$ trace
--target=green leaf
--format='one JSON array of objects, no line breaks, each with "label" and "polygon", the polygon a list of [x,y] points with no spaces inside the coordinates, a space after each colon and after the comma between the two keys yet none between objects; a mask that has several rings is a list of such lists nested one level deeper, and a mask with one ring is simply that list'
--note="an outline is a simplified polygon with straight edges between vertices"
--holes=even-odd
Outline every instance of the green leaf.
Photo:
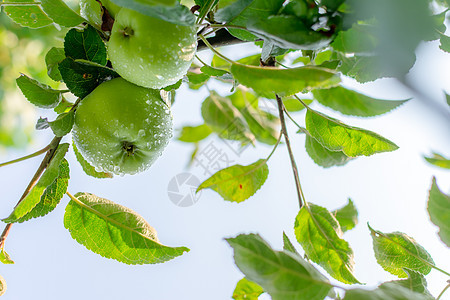
[{"label": "green leaf", "polygon": [[332,287],[329,283],[326,277],[299,256],[288,251],[274,251],[259,235],[253,234],[249,234],[227,239],[227,241],[234,250],[234,256],[235,262],[239,269],[245,274],[247,279],[252,281],[261,286],[264,290],[270,294],[273,300],[323,300],[326,296]]},{"label": "green leaf", "polygon": [[99,85],[104,82],[110,80],[119,76],[114,70],[85,60],[73,60],[72,58],[68,57],[61,62],[58,66],[62,77],[69,90],[76,96],[82,98],[86,97],[91,92]]},{"label": "green leaf", "polygon": [[279,118],[269,113],[258,108],[255,108],[249,104],[240,110],[248,124],[250,130],[258,141],[270,145],[275,145],[278,139],[280,132],[279,128],[280,124]]},{"label": "green leaf", "polygon": [[406,278],[408,274],[403,270],[406,268],[425,275],[429,273],[434,265],[434,262],[429,253],[412,238],[405,234],[400,232],[395,232],[386,234],[373,229],[369,225],[369,227],[373,241],[373,247],[377,261],[383,268],[385,270],[401,278]]},{"label": "green leaf", "polygon": [[373,81],[379,78],[390,77],[395,77],[396,73],[386,68],[383,68],[376,56],[356,56],[350,57],[340,56],[341,64],[337,69],[345,75],[355,79],[360,83],[364,83],[368,82]]},{"label": "green leaf", "polygon": [[75,143],[72,143],[73,149],[77,160],[86,174],[95,178],[113,178],[113,176],[111,173],[103,172],[97,172],[94,167],[87,162],[82,156],[81,154],[76,147]]},{"label": "green leaf", "polygon": [[253,89],[262,96],[268,98],[275,98],[275,93],[282,97],[290,96],[297,93],[306,91],[317,88],[328,88],[338,84],[340,80],[339,75],[333,71],[312,66],[307,66],[288,69],[281,69],[269,67],[263,67],[247,66],[239,64],[232,64],[231,68],[231,72],[236,79],[242,84]]},{"label": "green leaf", "polygon": [[7,287],[5,279],[0,275],[0,296],[4,295],[6,291]]},{"label": "green leaf", "polygon": [[60,48],[52,47],[47,53],[45,57],[45,61],[47,66],[47,73],[50,78],[56,81],[61,81],[62,79],[60,72],[58,68],[58,64],[65,59],[65,53],[63,48]]},{"label": "green leaf", "polygon": [[198,19],[201,19],[208,14],[208,13],[218,2],[218,0],[195,0],[195,4],[199,5],[200,7],[199,12]]},{"label": "green leaf", "polygon": [[381,136],[371,131],[347,125],[338,120],[334,119],[312,109],[308,109],[306,116],[306,128],[315,139],[323,146],[329,150],[334,151],[341,151],[346,155],[350,157],[355,157],[363,155],[368,156],[372,155],[376,153],[393,151],[398,149],[397,145]]},{"label": "green leaf", "polygon": [[351,28],[345,31],[340,31],[336,38],[331,45],[335,51],[339,51],[345,53],[353,53],[357,55],[371,53],[375,50],[378,42],[376,35],[376,29],[372,24],[358,23],[359,24],[354,24]]},{"label": "green leaf", "polygon": [[[294,98],[284,98],[283,101],[283,103],[287,111],[288,110],[290,112],[297,112],[303,110],[305,107],[301,102]],[[302,99],[303,102],[307,105],[311,104],[314,101],[311,99]]]},{"label": "green leaf", "polygon": [[60,114],[65,113],[70,111],[74,104],[68,101],[63,97],[62,96],[62,101],[52,110],[58,114]]},{"label": "green leaf", "polygon": [[344,165],[349,161],[353,159],[353,158],[347,156],[341,151],[331,151],[326,148],[319,143],[306,129],[300,127],[299,133],[306,133],[305,147],[307,153],[314,162],[318,165],[324,168],[327,168],[335,166],[340,166]]},{"label": "green leaf", "polygon": [[54,210],[64,195],[66,193],[70,176],[69,173],[69,165],[66,159],[63,159],[59,166],[59,171],[58,175],[51,185],[48,186],[45,190],[36,206],[34,206],[32,210],[16,221],[19,223],[30,220],[30,219],[44,216]]},{"label": "green leaf", "polygon": [[343,207],[332,212],[339,224],[343,232],[345,232],[354,228],[358,223],[358,212],[355,207],[352,200],[349,197],[348,201],[348,204]]},{"label": "green leaf", "polygon": [[205,124],[204,124],[196,126],[192,127],[193,126],[187,126],[183,127],[180,135],[178,138],[179,141],[191,143],[196,143],[204,139],[209,136],[212,132],[211,128],[207,125]]},{"label": "green leaf", "polygon": [[189,72],[185,75],[188,79],[189,88],[197,90],[198,89],[204,85],[205,85],[208,80],[210,79],[210,75],[202,73],[197,73]]},{"label": "green leaf", "polygon": [[[398,280],[386,282],[380,285],[380,287],[393,284],[401,286],[411,291],[429,296],[431,297],[432,296],[429,292],[427,288],[427,283],[425,278],[422,274],[406,269],[403,270],[408,274],[408,278],[403,280]],[[433,299],[435,298],[430,298]]]},{"label": "green leaf", "polygon": [[40,0],[42,8],[47,15],[56,23],[63,26],[68,27],[73,27],[82,23],[86,21],[81,16],[76,13],[70,8],[61,0]]},{"label": "green leaf", "polygon": [[57,137],[61,137],[69,133],[72,129],[74,122],[74,116],[75,112],[73,110],[66,113],[63,113],[59,115],[58,116],[54,121],[48,123],[53,132]]},{"label": "green leaf", "polygon": [[450,37],[443,34],[441,34],[440,39],[440,49],[448,53],[450,53]]},{"label": "green leaf", "polygon": [[346,1],[344,0],[320,0],[320,5],[322,5],[326,7],[328,12],[332,11],[336,11],[339,7],[341,5]]},{"label": "green leaf", "polygon": [[292,253],[299,255],[299,254],[288,237],[283,230],[283,249]]},{"label": "green leaf", "polygon": [[197,188],[197,192],[206,188],[210,188],[220,194],[225,200],[239,203],[247,199],[253,195],[259,190],[266,180],[269,172],[266,159],[261,159],[256,162],[247,166],[238,165],[234,165],[219,171],[206,180]]},{"label": "green leaf", "polygon": [[180,4],[176,1],[172,0],[166,0],[158,1],[152,0],[148,1],[136,0],[109,0],[119,6],[128,8],[138,12],[145,15],[163,20],[174,24],[187,26],[191,26],[195,24],[195,17],[186,6]]},{"label": "green leaf", "polygon": [[225,70],[220,69],[211,67],[207,65],[205,65],[200,68],[200,71],[207,75],[211,76],[220,77],[225,75],[230,73]]},{"label": "green leaf", "polygon": [[429,194],[428,204],[427,209],[431,220],[435,225],[439,227],[439,235],[442,241],[450,248],[450,196],[443,193],[439,188],[436,183],[436,179],[433,177],[432,185]]},{"label": "green leaf", "polygon": [[360,289],[351,289],[347,291],[343,300],[428,300],[435,299],[422,294],[413,292],[406,288],[397,284],[385,284],[374,290]]},{"label": "green leaf", "polygon": [[[265,20],[271,15],[276,14],[282,6],[284,0],[239,0],[237,1],[233,1],[230,5],[220,8],[215,15],[215,19],[221,22],[225,22],[228,24],[235,26],[247,27],[247,23],[257,19]],[[245,40],[254,40],[255,36],[244,30],[238,29],[229,29],[230,33],[240,39]]]},{"label": "green leaf", "polygon": [[87,193],[77,193],[71,200],[66,208],[64,218],[64,226],[69,230],[72,237],[78,242],[83,245],[88,249],[104,257],[113,259],[128,264],[152,264],[165,262],[183,254],[189,250],[188,248],[180,247],[173,248],[162,245],[157,238],[155,229],[148,224],[142,217],[132,210],[106,199]]},{"label": "green leaf", "polygon": [[282,48],[287,49],[319,50],[327,46],[333,40],[334,36],[331,36],[326,33],[312,30],[302,22],[302,20],[294,16],[280,15],[276,15],[261,19],[255,19],[247,24],[247,29],[256,35],[269,40],[276,45]]},{"label": "green leaf", "polygon": [[258,297],[264,292],[262,288],[262,287],[255,283],[246,279],[247,278],[242,278],[237,284],[232,296],[232,299],[239,300],[258,300]]},{"label": "green leaf", "polygon": [[[25,27],[36,28],[47,26],[54,22],[42,11],[41,7],[37,5],[19,6],[8,6],[10,5],[2,7],[6,14],[16,23],[20,25]],[[7,2],[15,2],[19,3],[23,2],[27,3],[34,2],[39,2],[32,0],[11,0]]]},{"label": "green leaf", "polygon": [[345,88],[340,86],[333,88],[313,91],[314,98],[322,104],[346,115],[369,117],[384,114],[394,109],[409,100],[399,100],[395,101],[376,99]]},{"label": "green leaf", "polygon": [[437,153],[433,153],[432,156],[433,157],[424,157],[427,162],[436,166],[447,169],[450,169],[450,159],[447,158]]},{"label": "green leaf", "polygon": [[64,39],[64,45],[65,55],[72,58],[73,60],[80,59],[94,62],[99,64],[105,66],[107,61],[106,46],[94,27],[89,25],[83,30],[79,30],[74,28],[68,31]]},{"label": "green leaf", "polygon": [[[2,248],[0,252],[0,262],[4,264],[13,264],[15,263],[11,258],[9,254],[5,251],[3,247]],[[1,292],[0,294],[1,296]]]},{"label": "green leaf", "polygon": [[41,83],[31,78],[24,74],[20,74],[22,75],[16,79],[16,83],[20,89],[29,102],[38,107],[47,109],[56,107],[60,102],[62,98],[61,92],[53,89],[49,86]]},{"label": "green leaf", "polygon": [[296,218],[294,229],[297,240],[304,250],[309,259],[322,267],[334,278],[340,281],[348,284],[359,283],[359,281],[354,277],[353,272],[354,263],[353,258],[353,252],[348,243],[342,239],[342,231],[337,220],[326,208],[309,203],[301,208],[299,213]]},{"label": "green leaf", "polygon": [[20,222],[20,219],[28,213],[41,201],[41,197],[44,193],[47,188],[55,181],[59,174],[59,166],[62,162],[70,144],[65,143],[59,145],[54,155],[46,169],[39,179],[35,186],[34,186],[23,200],[18,204],[16,206],[10,216],[2,220],[6,223],[11,223]]},{"label": "green leaf", "polygon": [[246,144],[254,142],[255,137],[250,131],[244,118],[237,108],[233,106],[230,99],[220,96],[214,91],[212,91],[209,97],[204,100],[201,110],[202,116],[206,124],[222,138],[232,140],[241,141]]}]

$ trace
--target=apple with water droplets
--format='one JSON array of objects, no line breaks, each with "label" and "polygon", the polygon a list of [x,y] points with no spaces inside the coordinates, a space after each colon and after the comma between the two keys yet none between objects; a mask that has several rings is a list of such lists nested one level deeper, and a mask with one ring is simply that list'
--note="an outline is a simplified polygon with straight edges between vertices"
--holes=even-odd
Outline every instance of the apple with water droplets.
[{"label": "apple with water droplets", "polygon": [[130,9],[122,8],[116,16],[108,45],[108,56],[116,72],[125,79],[135,84],[145,87],[158,89],[175,83],[187,73],[196,52],[197,43],[196,28],[192,26],[183,26],[170,23],[163,20],[145,15]]},{"label": "apple with water droplets", "polygon": [[161,154],[172,136],[172,117],[168,103],[160,91],[138,86],[121,78],[116,78],[101,84],[80,102],[75,113],[75,119],[73,131],[73,139],[78,149],[85,159],[95,167],[97,171],[114,173],[118,175],[138,173],[148,169]]}]

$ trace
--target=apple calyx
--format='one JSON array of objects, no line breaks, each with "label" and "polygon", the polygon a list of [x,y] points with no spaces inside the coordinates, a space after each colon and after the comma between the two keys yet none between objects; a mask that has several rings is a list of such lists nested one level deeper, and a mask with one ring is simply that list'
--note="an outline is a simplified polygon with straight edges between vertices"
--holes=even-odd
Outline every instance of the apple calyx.
[{"label": "apple calyx", "polygon": [[132,142],[124,141],[122,143],[122,148],[127,154],[127,156],[133,156],[137,148]]}]

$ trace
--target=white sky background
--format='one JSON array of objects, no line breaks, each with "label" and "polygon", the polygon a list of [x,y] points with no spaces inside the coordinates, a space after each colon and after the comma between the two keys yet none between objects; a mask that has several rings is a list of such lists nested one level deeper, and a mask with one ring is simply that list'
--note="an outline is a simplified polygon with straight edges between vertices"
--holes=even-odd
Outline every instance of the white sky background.
[{"label": "white sky background", "polygon": [[[38,299],[196,299],[229,299],[237,281],[243,276],[233,263],[232,250],[223,239],[242,233],[258,233],[276,249],[282,249],[282,231],[286,232],[298,249],[293,232],[294,221],[298,211],[298,202],[286,147],[281,145],[269,162],[270,173],[267,181],[257,194],[241,204],[228,203],[212,190],[204,190],[198,203],[188,208],[177,207],[168,198],[167,185],[172,177],[187,170],[186,166],[193,147],[173,139],[161,158],[147,172],[134,176],[116,177],[111,180],[90,178],[83,173],[71,151],[68,156],[71,172],[69,191],[73,194],[80,191],[93,193],[131,208],[142,215],[157,231],[161,242],[169,246],[187,246],[191,251],[169,262],[157,265],[131,266],[100,257],[74,241],[63,225],[64,208],[68,201],[67,196],[51,215],[14,226],[6,243],[6,249],[15,261],[16,265],[0,265],[0,273],[8,283],[8,290],[3,299],[7,300]],[[394,152],[359,158],[350,162],[346,166],[324,169],[314,164],[304,151],[304,136],[295,134],[296,128],[289,122],[289,131],[300,173],[301,181],[307,200],[332,210],[346,204],[348,197],[353,199],[359,212],[359,225],[344,235],[354,250],[356,265],[356,277],[370,288],[383,281],[396,279],[377,265],[373,254],[371,238],[366,224],[384,232],[402,231],[413,237],[428,250],[439,267],[450,271],[449,251],[436,235],[437,227],[431,224],[425,209],[432,176],[436,176],[439,188],[444,191],[450,191],[450,173],[426,163],[422,156],[435,151],[450,157],[450,121],[429,107],[427,102],[414,99],[392,112],[377,118],[348,118],[314,103],[314,107],[349,124],[372,130],[397,143],[401,148]],[[437,42],[431,42],[418,47],[418,60],[410,77],[448,111],[442,91],[450,92],[450,55],[439,51]],[[39,157],[29,161],[0,169],[2,196],[0,203],[1,217],[6,217],[14,206],[40,162]],[[173,110],[175,128],[201,123],[200,109],[201,102],[206,96],[206,90],[195,93],[183,87],[179,90]],[[345,85],[372,96],[388,99],[402,99],[411,97],[411,93],[394,85],[391,80],[382,80],[362,86],[346,78]],[[246,165],[266,156],[271,152],[271,147],[258,144],[257,149],[248,149],[239,157],[233,154],[224,143],[214,138],[213,142],[238,163]],[[48,132],[38,132],[33,149],[2,154],[0,162],[27,154],[44,146],[52,138]],[[446,277],[434,270],[427,277],[430,291],[436,296],[445,285]],[[241,47],[230,47],[223,52],[233,58],[245,56]],[[202,180],[207,178],[200,167],[194,167],[188,170]],[[211,83],[210,87],[225,95],[228,88]],[[304,112],[292,114],[300,124],[304,124]]]}]

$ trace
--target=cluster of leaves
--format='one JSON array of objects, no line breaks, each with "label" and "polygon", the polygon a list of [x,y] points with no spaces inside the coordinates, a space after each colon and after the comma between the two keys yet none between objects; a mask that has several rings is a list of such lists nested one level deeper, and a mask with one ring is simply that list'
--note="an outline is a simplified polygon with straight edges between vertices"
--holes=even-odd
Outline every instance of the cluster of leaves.
[{"label": "cluster of leaves", "polygon": [[[211,79],[231,84],[231,95],[222,96],[212,90],[201,106],[204,124],[183,127],[178,140],[194,144],[197,150],[199,143],[214,133],[223,139],[237,141],[243,146],[259,143],[278,146],[281,138],[281,117],[287,115],[298,127],[298,133],[306,137],[306,151],[316,164],[325,168],[340,166],[357,157],[392,151],[398,148],[395,143],[369,130],[351,126],[310,107],[311,103],[318,103],[348,116],[369,117],[381,115],[403,104],[406,100],[391,101],[372,98],[341,86],[341,75],[365,82],[388,76],[402,77],[414,63],[414,50],[419,42],[440,39],[442,50],[449,52],[450,38],[443,34],[446,11],[432,16],[429,6],[432,1],[420,0],[378,1],[362,0],[195,0],[198,8],[194,14],[176,1],[166,1],[110,0],[116,4],[175,24],[199,27],[199,38],[206,46],[219,30],[226,30],[238,40],[254,42],[262,48],[261,53],[233,61],[216,52],[211,63],[193,64],[185,79],[191,89],[203,88]],[[4,7],[6,14],[17,23],[34,29],[53,24],[69,28],[64,40],[64,47],[50,49],[45,58],[49,78],[64,83],[68,90],[57,90],[23,74],[15,81],[25,97],[39,108],[52,109],[58,114],[54,121],[38,119],[36,129],[51,129],[55,137],[44,160],[45,170],[31,189],[3,222],[11,224],[46,215],[54,209],[66,192],[69,178],[69,166],[64,157],[70,145],[59,141],[72,130],[76,105],[100,84],[118,76],[108,63],[105,44],[108,34],[94,24],[89,24],[61,0],[42,0],[35,5]],[[256,299],[263,292],[269,293],[273,299],[323,299],[328,296],[339,299],[332,284],[311,262],[320,266],[333,278],[346,284],[360,284],[354,273],[353,251],[343,237],[344,232],[357,225],[357,211],[351,199],[346,206],[335,211],[307,202],[303,197],[294,227],[296,239],[303,249],[306,259],[299,254],[287,236],[283,235],[284,251],[276,251],[257,234],[241,235],[227,240],[233,249],[236,264],[246,277],[239,282],[233,295],[234,299]],[[75,240],[102,256],[130,264],[161,263],[190,250],[184,247],[167,247],[160,243],[153,228],[134,211],[89,193],[68,194],[71,200],[65,209],[64,224]],[[425,249],[404,233],[383,233],[369,227],[377,260],[385,270],[403,279],[385,283],[372,291],[355,288],[347,291],[344,299],[433,299],[426,287],[425,276],[434,268],[448,274],[437,267]],[[225,200],[239,203],[248,199],[262,187],[269,174],[267,162],[271,155],[246,166],[234,165],[215,173],[198,187],[198,191],[209,188],[220,194]],[[430,218],[440,229],[439,236],[449,246],[450,197],[441,192],[433,179],[428,203]],[[99,178],[111,178],[112,174],[96,172],[74,147],[75,155],[87,174]],[[277,109],[279,117],[262,107],[263,102],[282,100]],[[304,126],[299,125],[289,114],[306,109]],[[437,155],[426,159],[439,166],[448,167],[448,159]],[[5,263],[12,262],[1,244],[0,260]],[[69,102],[64,95],[69,92],[79,99],[74,103]],[[299,93],[312,95],[312,99],[299,99]],[[181,82],[165,90],[178,89]],[[5,283],[0,276],[0,291]],[[18,3],[31,1],[13,0]],[[449,5],[441,0],[440,5]]]}]

